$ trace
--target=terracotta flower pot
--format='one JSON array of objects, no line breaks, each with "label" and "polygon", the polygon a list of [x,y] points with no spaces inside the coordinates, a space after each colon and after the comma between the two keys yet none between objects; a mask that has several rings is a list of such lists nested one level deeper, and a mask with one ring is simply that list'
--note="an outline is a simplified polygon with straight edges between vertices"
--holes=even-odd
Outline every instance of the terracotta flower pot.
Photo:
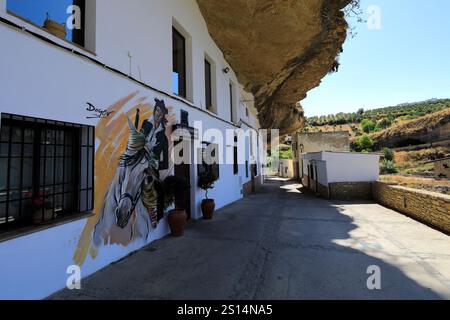
[{"label": "terracotta flower pot", "polygon": [[202,201],[201,208],[204,220],[211,220],[213,217],[214,212],[215,208],[215,201],[212,199],[205,199]]},{"label": "terracotta flower pot", "polygon": [[183,236],[185,227],[187,223],[187,215],[185,210],[171,210],[168,216],[168,221],[172,236],[178,237]]}]

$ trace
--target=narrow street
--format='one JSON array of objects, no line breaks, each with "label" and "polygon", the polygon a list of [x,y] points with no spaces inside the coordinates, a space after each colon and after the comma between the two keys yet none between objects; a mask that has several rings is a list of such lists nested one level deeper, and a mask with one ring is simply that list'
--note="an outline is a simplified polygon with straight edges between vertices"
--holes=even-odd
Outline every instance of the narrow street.
[{"label": "narrow street", "polygon": [[[258,193],[217,211],[213,221],[191,221],[183,238],[167,237],[112,265],[82,281],[82,291],[61,291],[49,299],[450,299],[450,237],[398,213],[373,203],[333,203],[316,197],[292,182],[279,179],[271,179]],[[378,266],[381,271],[381,290],[369,290],[367,285],[369,266]]]}]

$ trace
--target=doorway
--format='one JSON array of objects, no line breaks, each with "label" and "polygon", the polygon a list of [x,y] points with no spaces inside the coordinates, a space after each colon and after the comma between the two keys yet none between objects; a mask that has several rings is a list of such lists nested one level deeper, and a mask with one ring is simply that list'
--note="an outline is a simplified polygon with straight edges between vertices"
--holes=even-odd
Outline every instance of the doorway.
[{"label": "doorway", "polygon": [[186,211],[187,216],[188,220],[192,218],[191,203],[191,188],[192,190],[191,181],[191,174],[192,152],[192,140],[180,136],[179,140],[174,143],[174,145],[181,149],[179,155],[183,161],[179,164],[174,165],[174,172],[175,176],[183,179],[186,181],[187,187],[185,191]]}]

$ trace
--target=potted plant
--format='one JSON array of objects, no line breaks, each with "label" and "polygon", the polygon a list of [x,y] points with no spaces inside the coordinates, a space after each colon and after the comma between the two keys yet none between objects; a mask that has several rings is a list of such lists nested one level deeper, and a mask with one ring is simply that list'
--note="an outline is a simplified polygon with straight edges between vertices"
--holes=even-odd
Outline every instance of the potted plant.
[{"label": "potted plant", "polygon": [[164,197],[165,203],[165,207],[168,208],[175,204],[175,208],[169,211],[168,216],[168,221],[169,225],[172,235],[178,237],[184,235],[184,229],[187,223],[186,204],[186,191],[188,187],[186,181],[180,177],[172,176],[168,176],[163,182]]},{"label": "potted plant", "polygon": [[204,220],[212,220],[215,208],[215,203],[214,199],[208,199],[208,190],[214,188],[214,184],[218,179],[217,175],[209,168],[208,169],[200,173],[198,179],[198,187],[205,190],[205,199],[202,201],[201,208]]}]

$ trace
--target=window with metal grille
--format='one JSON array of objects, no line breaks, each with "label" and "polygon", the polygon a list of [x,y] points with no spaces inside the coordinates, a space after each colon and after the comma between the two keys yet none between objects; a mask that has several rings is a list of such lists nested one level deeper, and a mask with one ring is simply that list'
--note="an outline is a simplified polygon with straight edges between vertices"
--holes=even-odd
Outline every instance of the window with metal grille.
[{"label": "window with metal grille", "polygon": [[0,231],[10,231],[21,227],[46,224],[74,214],[93,211],[95,133],[94,127],[35,118],[6,114],[2,113],[1,118],[0,153]]}]

